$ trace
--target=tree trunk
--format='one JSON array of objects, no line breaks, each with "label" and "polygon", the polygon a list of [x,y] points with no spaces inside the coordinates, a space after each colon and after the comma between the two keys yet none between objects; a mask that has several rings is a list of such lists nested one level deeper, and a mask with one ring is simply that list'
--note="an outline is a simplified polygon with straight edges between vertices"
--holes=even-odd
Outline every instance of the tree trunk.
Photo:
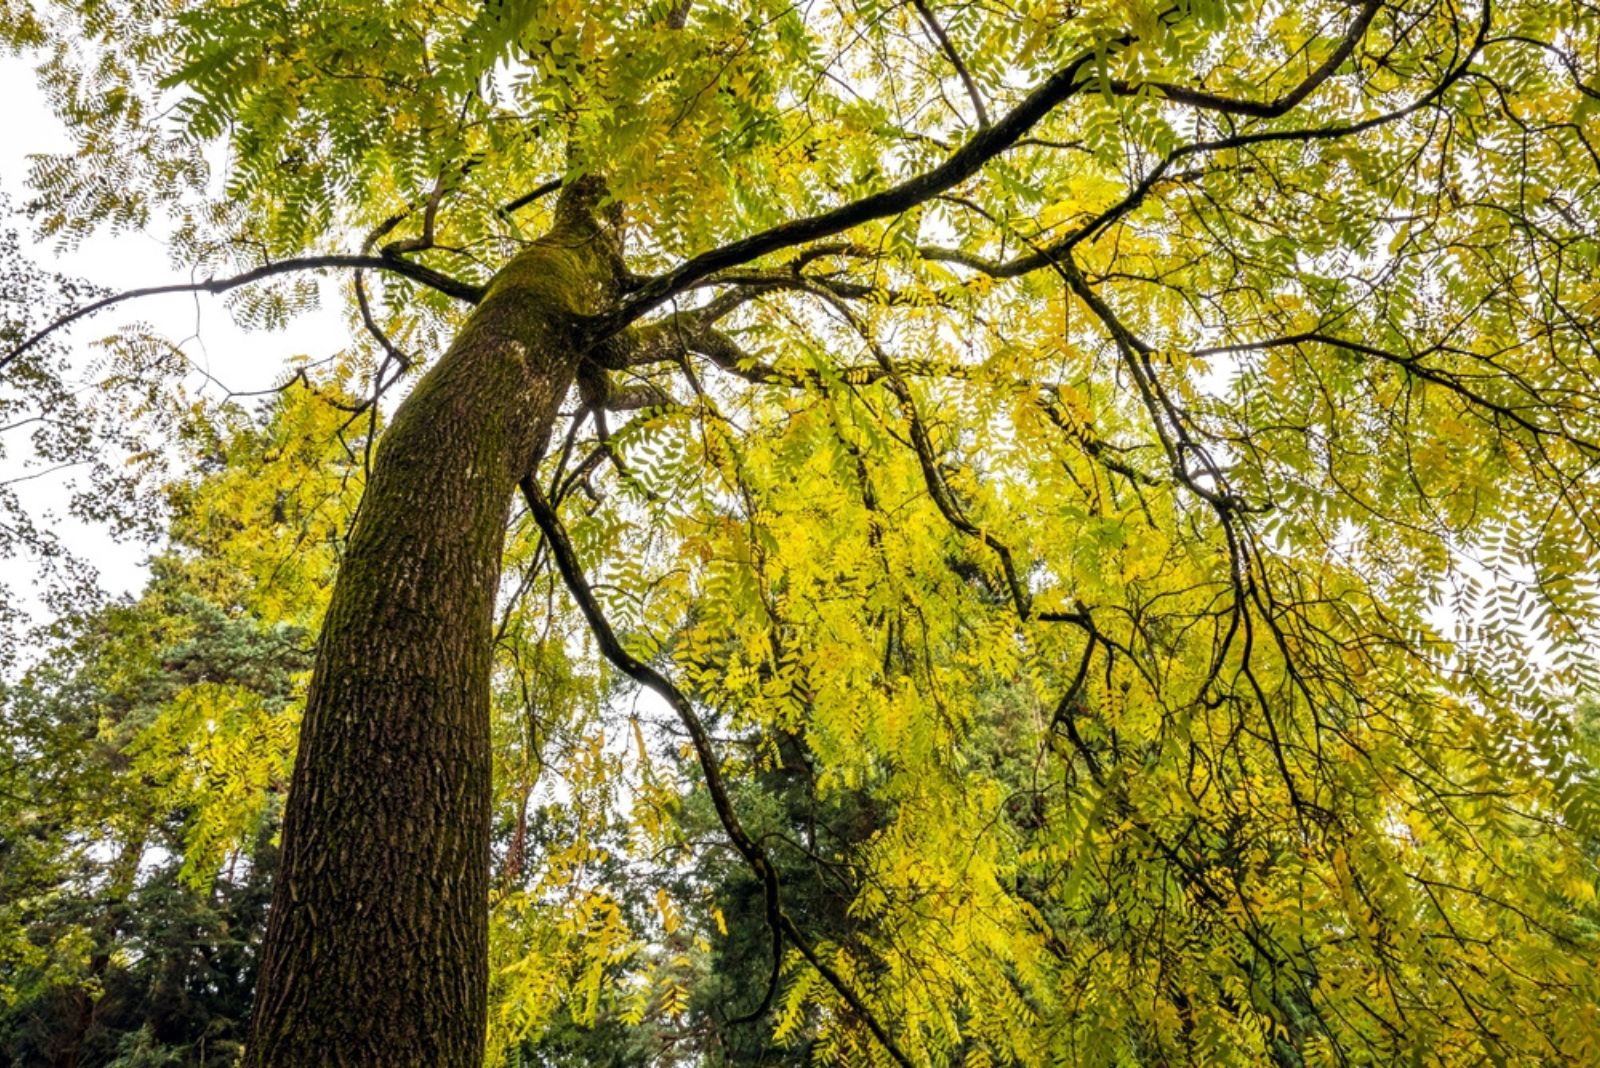
[{"label": "tree trunk", "polygon": [[399,409],[382,439],[320,636],[284,823],[282,853],[262,956],[245,1065],[262,1068],[334,1065],[477,1067],[483,1060],[486,1025],[488,852],[491,797],[489,698],[493,613],[509,506],[517,482],[536,462],[577,368],[579,316],[597,311],[614,289],[617,262],[606,233],[575,194],[558,205],[556,227],[501,271],[453,344]]}]

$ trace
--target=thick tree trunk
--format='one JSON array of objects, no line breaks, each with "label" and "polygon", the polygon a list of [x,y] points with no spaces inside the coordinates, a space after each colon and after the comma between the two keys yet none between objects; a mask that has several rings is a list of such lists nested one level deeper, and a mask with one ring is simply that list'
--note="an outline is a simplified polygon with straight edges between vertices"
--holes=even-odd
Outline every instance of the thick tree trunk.
[{"label": "thick tree trunk", "polygon": [[262,956],[246,1064],[255,1068],[342,1065],[456,1067],[482,1064],[486,1026],[488,849],[491,795],[489,700],[493,611],[508,511],[517,480],[534,464],[577,369],[576,317],[599,310],[616,276],[607,238],[582,205],[563,203],[555,230],[503,269],[448,351],[398,410],[382,440],[320,637],[284,824],[282,854]]}]

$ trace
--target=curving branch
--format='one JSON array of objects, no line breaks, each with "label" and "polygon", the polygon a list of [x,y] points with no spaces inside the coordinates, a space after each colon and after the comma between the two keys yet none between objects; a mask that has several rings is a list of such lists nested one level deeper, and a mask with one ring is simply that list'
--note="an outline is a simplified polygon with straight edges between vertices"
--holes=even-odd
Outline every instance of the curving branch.
[{"label": "curving branch", "polygon": [[1147,82],[1134,85],[1118,81],[1111,82],[1110,91],[1117,95],[1134,95],[1146,88],[1157,90],[1169,101],[1219,113],[1258,118],[1273,118],[1282,116],[1300,104],[1338,70],[1354,51],[1382,5],[1382,0],[1366,0],[1333,53],[1296,86],[1271,101],[1258,101],[1228,97],[1206,91],[1162,82]]},{"label": "curving branch", "polygon": [[859,335],[874,357],[882,374],[881,382],[895,399],[907,424],[912,448],[917,458],[926,488],[937,509],[949,525],[962,534],[988,547],[998,558],[1010,598],[1019,619],[1026,621],[1033,616],[1032,599],[1019,575],[1009,546],[968,518],[939,469],[937,455],[926,425],[917,408],[913,394],[882,347],[872,335],[866,323],[848,309],[835,305],[835,309]]},{"label": "curving branch", "polygon": [[142,297],[180,293],[223,293],[274,276],[302,271],[332,268],[375,269],[397,274],[468,303],[476,304],[483,297],[483,287],[464,282],[422,265],[389,256],[329,254],[295,258],[267,264],[233,276],[127,290],[90,303],[58,318],[0,357],[0,370],[61,329],[100,310]]},{"label": "curving branch", "polygon": [[[1426,352],[1409,355],[1395,352],[1367,343],[1315,330],[1261,340],[1205,347],[1193,350],[1192,355],[1202,358],[1222,354],[1235,354],[1311,344],[1321,345],[1388,363],[1419,379],[1429,382],[1456,395],[1465,403],[1512,423],[1535,438],[1555,437],[1567,442],[1590,457],[1600,457],[1600,443],[1580,436],[1560,425],[1546,426],[1528,417],[1515,405],[1497,401],[1474,389],[1457,375],[1422,362]],[[1523,388],[1531,397],[1538,398],[1538,392],[1525,384]]]},{"label": "curving branch", "polygon": [[1484,0],[1475,37],[1465,55],[1430,89],[1410,103],[1363,120],[1302,128],[1253,131],[1180,146],[1162,159],[1116,203],[1051,244],[1004,263],[983,262],[970,257],[967,265],[997,278],[1014,278],[1052,265],[1079,245],[1135,210],[1178,163],[1190,157],[1207,155],[1268,143],[1333,141],[1397,122],[1431,105],[1466,75],[1488,37],[1492,16],[1492,4]]},{"label": "curving branch", "polygon": [[[1430,106],[1467,74],[1473,61],[1488,41],[1492,9],[1488,2],[1483,5],[1476,36],[1465,54],[1433,87],[1410,103],[1364,120],[1290,129],[1258,130],[1181,145],[1162,158],[1117,201],[1048,245],[1033,247],[1027,252],[1004,262],[954,248],[923,246],[916,251],[924,259],[952,263],[1000,280],[1012,279],[1055,266],[1062,258],[1138,208],[1161,184],[1177,181],[1191,181],[1204,176],[1205,170],[1193,169],[1173,174],[1173,167],[1185,160],[1267,143],[1330,141],[1352,136],[1396,122]],[[818,255],[860,255],[860,246],[842,245],[821,246]],[[1274,103],[1257,105],[1233,101],[1234,108],[1276,108],[1294,92]]]},{"label": "curving branch", "polygon": [[[791,220],[692,257],[670,271],[642,282],[627,301],[590,322],[591,336],[598,341],[616,334],[653,308],[710,277],[773,252],[837,235],[868,222],[895,215],[946,191],[976,174],[991,160],[1018,144],[1045,116],[1101,79],[1093,70],[1112,51],[1127,47],[1137,38],[1126,33],[1087,49],[1028,93],[1017,106],[991,124],[985,125],[937,166],[873,194],[816,215]],[[1265,131],[1184,146],[1165,158],[1117,207],[1057,245],[988,271],[1008,278],[1048,266],[1054,253],[1067,251],[1103,224],[1132,210],[1179,159],[1202,152],[1219,151],[1264,141],[1328,138],[1362,131],[1420,109],[1460,78],[1487,35],[1490,6],[1485,2],[1478,36],[1466,59],[1426,96],[1399,111],[1343,126],[1294,131]],[[1334,53],[1291,90],[1269,102],[1238,100],[1178,86],[1156,86],[1172,100],[1228,113],[1265,118],[1278,117],[1292,110],[1336,72],[1355,50],[1381,5],[1381,0],[1365,0]],[[1104,83],[1108,91],[1117,92],[1117,83]]]},{"label": "curving branch", "polygon": [[596,317],[590,324],[593,338],[600,339],[613,335],[652,309],[714,274],[744,264],[775,251],[833,236],[868,222],[895,215],[966,180],[1024,136],[1050,112],[1093,83],[1093,75],[1085,73],[1108,49],[1125,47],[1133,38],[1126,35],[1085,51],[1034,89],[1014,109],[977,133],[938,166],[876,193],[813,216],[794,219],[690,258],[672,270],[645,281],[630,298],[609,314]]},{"label": "curving branch", "polygon": [[762,845],[747,833],[732,805],[711,738],[687,697],[665,676],[626,651],[612,629],[585,575],[564,527],[531,474],[519,483],[530,513],[545,538],[564,583],[585,618],[605,658],[621,672],[667,701],[688,733],[718,817],[731,842],[764,886],[768,922],[777,944],[780,931],[861,1020],[893,1060],[904,1068],[911,1068],[912,1063],[853,987],[821,958],[810,941],[783,910],[776,870]]}]

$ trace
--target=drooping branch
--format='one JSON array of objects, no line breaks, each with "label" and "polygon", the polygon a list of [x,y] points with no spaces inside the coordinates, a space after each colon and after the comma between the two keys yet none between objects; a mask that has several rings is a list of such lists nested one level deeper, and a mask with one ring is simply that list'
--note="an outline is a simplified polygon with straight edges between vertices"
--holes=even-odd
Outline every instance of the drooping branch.
[{"label": "drooping branch", "polygon": [[1049,731],[1061,730],[1086,764],[1091,777],[1097,786],[1105,786],[1104,774],[1097,755],[1082,737],[1077,728],[1077,717],[1090,667],[1101,639],[1097,630],[1091,628],[1078,667],[1071,682],[1056,707],[1049,724]]},{"label": "drooping branch", "polygon": [[[727,334],[709,326],[726,310],[762,294],[755,292],[730,290],[702,309],[655,323],[639,331],[640,342],[632,351],[631,366],[670,360],[692,352],[705,358],[722,371],[753,384],[823,391],[838,383],[861,386],[914,377],[965,380],[974,378],[975,369],[961,364],[926,360],[893,360],[879,347],[874,347],[874,362],[843,366],[828,374],[813,368],[779,368],[757,358]],[[1089,456],[1108,471],[1123,477],[1136,486],[1160,486],[1161,480],[1134,467],[1112,454],[1119,450],[1086,427],[1070,425],[1053,400],[1059,387],[1051,381],[1017,380],[1016,387],[1033,393],[1039,409]],[[839,302],[839,294],[831,288],[803,285],[790,287],[828,301],[872,346],[862,324]],[[1052,621],[1080,622],[1076,614],[1054,614]],[[932,463],[930,450],[925,457]]]},{"label": "drooping branch", "polygon": [[470,304],[475,304],[484,296],[482,287],[465,282],[419,264],[389,256],[329,254],[294,258],[266,264],[236,275],[193,282],[131,289],[97,300],[56,319],[0,358],[0,370],[61,329],[100,310],[139,298],[168,294],[197,293],[219,294],[275,276],[297,272],[332,268],[381,270],[400,275]]},{"label": "drooping branch", "polygon": [[688,698],[665,676],[631,654],[622,646],[599,604],[564,527],[531,474],[519,484],[531,514],[547,543],[568,590],[576,602],[605,658],[619,670],[666,701],[688,733],[720,823],[732,844],[764,886],[768,924],[781,931],[861,1020],[897,1065],[912,1068],[910,1061],[853,987],[819,956],[809,939],[782,909],[781,890],[775,868],[762,845],[747,833],[732,805],[711,738]]},{"label": "drooping branch", "polygon": [[835,308],[858,334],[869,349],[883,374],[881,381],[895,398],[908,427],[912,446],[922,473],[925,487],[939,512],[952,528],[989,548],[999,560],[1009,596],[1020,620],[1028,620],[1032,615],[1031,597],[1018,575],[1012,552],[1005,543],[969,520],[939,469],[934,447],[925,422],[918,411],[912,392],[896,370],[888,355],[871,334],[866,324],[849,310],[836,304]]},{"label": "drooping branch", "polygon": [[[1172,400],[1160,379],[1152,358],[1155,349],[1130,328],[1087,282],[1077,264],[1069,256],[1053,263],[1076,296],[1087,306],[1109,334],[1135,384],[1138,395],[1178,481],[1212,508],[1224,537],[1231,562],[1230,580],[1237,595],[1231,613],[1244,634],[1240,671],[1253,690],[1268,733],[1270,749],[1297,817],[1326,815],[1328,811],[1303,796],[1288,762],[1287,746],[1268,697],[1253,668],[1254,622],[1245,602],[1257,605],[1293,682],[1316,716],[1316,698],[1298,667],[1292,648],[1264,599],[1265,571],[1254,567],[1257,558],[1250,544],[1249,508],[1230,488],[1224,472],[1192,433],[1188,414]],[[1195,456],[1203,467],[1199,476],[1188,468],[1189,456]],[[1226,647],[1216,655],[1219,664]]]}]

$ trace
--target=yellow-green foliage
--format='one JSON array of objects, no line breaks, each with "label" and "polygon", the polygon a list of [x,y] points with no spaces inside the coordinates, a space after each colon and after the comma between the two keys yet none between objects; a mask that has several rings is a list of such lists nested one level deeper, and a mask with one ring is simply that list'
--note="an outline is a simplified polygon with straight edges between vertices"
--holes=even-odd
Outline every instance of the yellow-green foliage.
[{"label": "yellow-green foliage", "polygon": [[[629,267],[643,276],[723,243],[895,187],[991,136],[1034,87],[1071,68],[1075,90],[981,166],[900,205],[676,293],[679,311],[738,284],[758,286],[721,324],[743,360],[692,353],[615,375],[617,387],[654,385],[657,403],[596,418],[573,396],[539,471],[624,648],[672,677],[710,724],[730,794],[772,854],[815,873],[831,894],[786,904],[795,923],[816,922],[816,966],[789,944],[761,1041],[818,1063],[889,1064],[846,988],[916,1065],[1586,1064],[1600,1061],[1596,891],[1600,785],[1571,711],[1593,686],[1600,534],[1593,475],[1600,452],[1600,16],[1580,3],[1065,2],[787,4],[210,0],[46,5],[0,0],[8,41],[49,43],[45,78],[77,138],[77,154],[38,162],[43,224],[64,237],[172,212],[184,266],[201,270],[397,240],[393,254],[481,285],[548,221],[551,197],[505,207],[553,177],[601,176],[624,220]],[[726,1019],[761,999],[764,966],[734,1007],[693,1001],[714,979],[734,882],[679,726],[602,665],[533,524],[513,519],[497,648],[493,1043],[504,1060],[569,1028],[648,1034],[652,1056],[714,1059]],[[174,550],[190,582],[228,612],[314,629],[362,481],[364,443],[336,442],[351,414],[294,385],[264,423],[219,428],[207,475],[175,491]],[[176,694],[134,747],[213,861],[240,838],[287,767],[293,712],[205,681]],[[367,278],[377,323],[425,357],[460,319],[442,297]],[[353,394],[370,389],[375,348],[365,331],[347,355]],[[840,815],[828,856],[813,855],[816,813]]]}]

